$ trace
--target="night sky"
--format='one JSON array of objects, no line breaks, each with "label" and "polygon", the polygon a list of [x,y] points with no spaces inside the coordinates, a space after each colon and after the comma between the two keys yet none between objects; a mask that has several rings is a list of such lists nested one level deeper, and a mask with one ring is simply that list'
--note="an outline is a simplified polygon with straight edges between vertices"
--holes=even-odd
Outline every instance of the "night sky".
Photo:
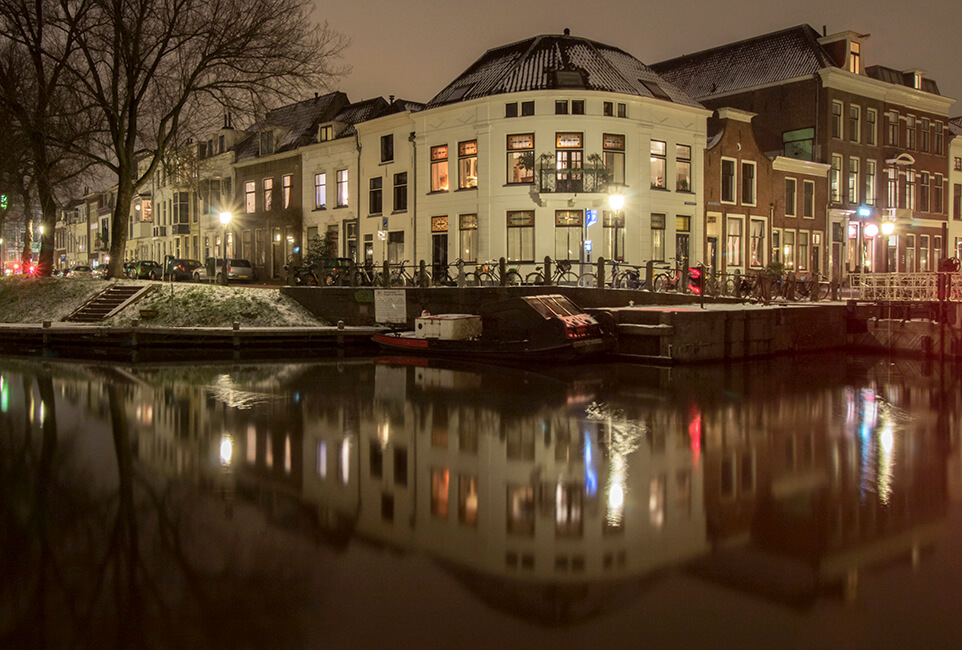
[{"label": "night sky", "polygon": [[[801,0],[792,3],[781,0],[681,0],[674,2],[633,2],[610,0],[556,0],[549,2],[494,0],[456,3],[437,0],[317,0],[317,17],[353,41],[343,59],[354,71],[335,85],[354,101],[388,95],[425,103],[488,49],[540,34],[562,33],[567,26],[572,34],[619,47],[647,64],[806,23],[821,33],[823,25],[829,34],[848,30],[871,35],[862,52],[865,66],[882,65],[902,70],[921,68],[938,83],[942,95],[962,99],[962,55],[958,45],[962,27],[957,3],[949,0]],[[950,108],[950,116],[962,115],[962,102]]]}]

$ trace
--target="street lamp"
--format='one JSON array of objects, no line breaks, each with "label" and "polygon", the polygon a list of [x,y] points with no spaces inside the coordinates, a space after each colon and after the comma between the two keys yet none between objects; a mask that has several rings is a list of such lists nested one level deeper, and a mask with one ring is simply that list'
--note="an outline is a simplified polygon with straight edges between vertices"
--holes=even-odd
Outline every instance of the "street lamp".
[{"label": "street lamp", "polygon": [[222,284],[227,286],[228,282],[227,241],[227,228],[232,218],[232,214],[228,210],[220,213],[219,218],[223,228],[223,261]]},{"label": "street lamp", "polygon": [[889,257],[890,239],[894,232],[895,228],[895,223],[887,220],[882,222],[881,227],[881,231],[884,237],[884,251],[885,261],[884,268],[886,273],[890,272],[889,263]]}]

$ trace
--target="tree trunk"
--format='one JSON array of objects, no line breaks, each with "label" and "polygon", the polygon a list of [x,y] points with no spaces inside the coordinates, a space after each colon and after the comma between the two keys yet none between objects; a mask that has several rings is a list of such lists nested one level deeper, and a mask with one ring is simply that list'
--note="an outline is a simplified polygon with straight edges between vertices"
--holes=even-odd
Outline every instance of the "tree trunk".
[{"label": "tree trunk", "polygon": [[120,181],[116,201],[111,219],[110,236],[109,260],[107,278],[124,278],[123,268],[131,208],[134,191],[133,185],[129,180],[132,170],[127,169],[127,165],[121,164],[118,175]]}]

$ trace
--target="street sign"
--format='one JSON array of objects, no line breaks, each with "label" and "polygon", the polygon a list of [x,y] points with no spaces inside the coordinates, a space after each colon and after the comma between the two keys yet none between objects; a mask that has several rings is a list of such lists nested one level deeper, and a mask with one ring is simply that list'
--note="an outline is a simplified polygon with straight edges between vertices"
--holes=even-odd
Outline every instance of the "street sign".
[{"label": "street sign", "polygon": [[381,230],[386,231],[388,230],[388,218],[386,217],[382,217],[382,226]]},{"label": "street sign", "polygon": [[597,223],[598,218],[598,214],[596,209],[586,209],[586,226],[589,227]]},{"label": "street sign", "polygon": [[386,239],[386,232],[382,230],[383,231],[378,231],[377,236],[378,234],[378,239],[382,241]]},{"label": "street sign", "polygon": [[584,243],[584,251],[590,253],[592,250],[592,241],[590,240],[585,240]]}]

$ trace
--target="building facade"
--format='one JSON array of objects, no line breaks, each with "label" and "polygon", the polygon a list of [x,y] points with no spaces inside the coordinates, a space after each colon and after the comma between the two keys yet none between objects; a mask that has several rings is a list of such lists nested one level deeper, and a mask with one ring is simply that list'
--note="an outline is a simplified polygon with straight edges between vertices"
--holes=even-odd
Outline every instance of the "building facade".
[{"label": "building facade", "polygon": [[809,26],[803,25],[655,64],[653,69],[709,108],[732,107],[758,114],[754,121],[759,146],[766,152],[830,165],[828,203],[829,232],[828,265],[834,274],[870,271],[899,271],[934,270],[937,258],[943,256],[946,231],[947,124],[949,108],[955,100],[940,96],[936,83],[918,70],[898,71],[880,66],[864,66],[868,35],[847,32],[822,36]]}]

